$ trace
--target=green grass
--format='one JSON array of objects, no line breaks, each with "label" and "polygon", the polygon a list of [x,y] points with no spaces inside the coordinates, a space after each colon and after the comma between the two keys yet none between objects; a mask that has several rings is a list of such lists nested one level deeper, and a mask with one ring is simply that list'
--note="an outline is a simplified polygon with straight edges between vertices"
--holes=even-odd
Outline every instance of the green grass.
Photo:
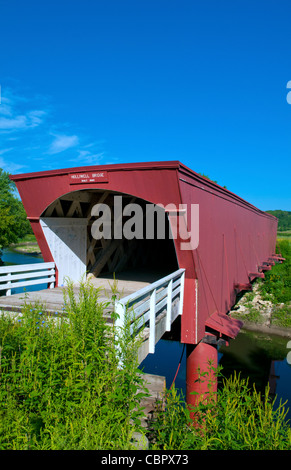
[{"label": "green grass", "polygon": [[34,234],[26,234],[20,241],[19,239],[19,243],[23,243],[27,242],[32,243],[37,243],[37,242],[36,238]]},{"label": "green grass", "polygon": [[277,249],[282,255],[285,260],[283,263],[277,263],[272,267],[271,271],[265,272],[265,278],[261,285],[260,289],[261,293],[264,298],[272,300],[273,303],[285,303],[291,301],[291,240],[283,239],[278,239],[277,244]]},{"label": "green grass", "polygon": [[284,327],[291,327],[291,240],[278,238],[277,245],[277,252],[281,253],[285,260],[282,264],[279,263],[272,267],[272,270],[265,273],[265,279],[260,284],[260,293],[263,300],[270,300],[274,306],[272,314],[272,324],[278,325]]},{"label": "green grass", "polygon": [[289,239],[291,236],[291,230],[286,230],[284,231],[278,231],[277,234],[278,238],[282,240],[285,239]]}]

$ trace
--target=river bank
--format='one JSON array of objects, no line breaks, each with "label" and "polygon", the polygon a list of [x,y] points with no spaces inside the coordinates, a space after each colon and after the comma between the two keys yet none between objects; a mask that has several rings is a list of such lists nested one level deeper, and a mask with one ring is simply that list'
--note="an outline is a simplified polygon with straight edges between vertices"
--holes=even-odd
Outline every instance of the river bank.
[{"label": "river bank", "polygon": [[291,337],[290,314],[291,316],[291,302],[285,303],[273,303],[272,300],[264,300],[261,294],[261,283],[258,281],[254,283],[252,292],[245,292],[230,311],[230,316],[243,321],[244,327],[247,330],[263,332],[269,334],[273,334],[286,337]]},{"label": "river bank", "polygon": [[272,335],[283,336],[281,337],[291,338],[291,328],[287,328],[276,326],[268,326],[255,323],[247,322],[249,321],[244,321],[243,328],[246,330],[251,331],[255,331]]},{"label": "river bank", "polygon": [[41,251],[37,243],[28,241],[29,242],[22,242],[17,244],[13,244],[9,246],[9,249],[17,253],[33,255],[41,255]]}]

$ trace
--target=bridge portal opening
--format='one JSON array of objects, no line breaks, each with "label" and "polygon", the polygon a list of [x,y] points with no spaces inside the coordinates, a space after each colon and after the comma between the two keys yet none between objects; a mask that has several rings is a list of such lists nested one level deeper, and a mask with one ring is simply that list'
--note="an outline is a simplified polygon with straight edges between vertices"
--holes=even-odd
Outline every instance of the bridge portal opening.
[{"label": "bridge portal opening", "polygon": [[118,280],[133,280],[150,283],[178,269],[178,264],[174,241],[172,237],[167,213],[162,208],[127,194],[123,194],[110,191],[100,191],[92,189],[72,192],[62,196],[51,204],[41,216],[40,221],[45,237],[59,272],[59,285],[64,284],[67,277],[77,282],[86,275],[92,278],[111,278],[115,275]]}]

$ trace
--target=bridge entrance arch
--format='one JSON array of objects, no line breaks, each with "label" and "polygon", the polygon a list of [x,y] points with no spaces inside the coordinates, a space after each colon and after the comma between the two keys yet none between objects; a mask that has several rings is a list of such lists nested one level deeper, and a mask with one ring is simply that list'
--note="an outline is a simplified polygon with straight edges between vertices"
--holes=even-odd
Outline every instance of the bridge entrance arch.
[{"label": "bridge entrance arch", "polygon": [[174,271],[179,268],[176,252],[169,221],[168,215],[163,208],[129,194],[105,190],[85,189],[71,192],[63,195],[51,203],[43,212],[40,217],[40,223],[47,243],[58,270],[58,285],[64,284],[67,277],[78,283],[82,277],[89,276],[93,279],[99,277],[113,277],[113,273],[118,278],[130,280],[130,278],[146,282],[152,282]]}]

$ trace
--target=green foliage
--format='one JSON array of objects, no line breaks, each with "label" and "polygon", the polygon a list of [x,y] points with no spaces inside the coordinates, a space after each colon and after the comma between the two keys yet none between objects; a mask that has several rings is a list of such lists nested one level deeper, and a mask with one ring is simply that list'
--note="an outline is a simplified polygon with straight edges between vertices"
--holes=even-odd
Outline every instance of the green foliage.
[{"label": "green foliage", "polygon": [[[0,251],[2,247],[8,246],[11,242],[15,240],[14,227],[14,218],[12,214],[10,212],[10,208],[8,207],[1,207],[1,205],[0,206],[0,218],[1,222],[0,227]],[[0,203],[1,204],[1,200]]]},{"label": "green foliage", "polygon": [[174,386],[165,391],[164,399],[157,401],[153,419],[150,424],[150,430],[149,434],[150,448],[154,450],[177,450],[188,449],[190,413],[185,403],[184,399]]},{"label": "green foliage", "polygon": [[152,424],[151,448],[157,450],[291,450],[291,431],[286,420],[287,411],[281,402],[275,408],[275,401],[270,400],[268,387],[266,388],[264,396],[248,386],[248,381],[235,374],[228,379],[223,379],[223,386],[216,392],[210,392],[206,402],[201,402],[191,410],[195,415],[195,422],[190,425],[189,410],[187,406],[174,388],[166,392],[164,403],[157,408],[156,417]]},{"label": "green foliage", "polygon": [[269,210],[266,212],[278,218],[278,230],[287,230],[291,229],[291,211],[275,210]]},{"label": "green foliage", "polygon": [[264,299],[271,300],[275,304],[282,303],[286,303],[290,301],[291,297],[291,242],[288,240],[279,240],[277,248],[285,259],[285,261],[272,267],[271,271],[265,272],[265,278],[260,285],[260,290],[261,294]]},{"label": "green foliage", "polygon": [[[118,350],[124,350],[122,335],[116,335],[117,331],[106,323],[103,313],[110,305],[110,301],[103,303],[98,302],[99,292],[86,282],[81,282],[79,295],[75,294],[73,285],[69,283],[63,312],[56,312],[53,318],[47,317],[43,306],[37,305],[33,308],[27,303],[23,308],[22,315],[16,319],[2,314],[0,318],[0,370],[1,376],[0,399],[0,449],[22,450],[27,449],[37,450],[84,449],[134,449],[133,432],[141,431],[140,421],[143,414],[139,401],[146,393],[140,372],[137,368],[137,353],[127,356],[121,367]],[[133,351],[136,346],[126,333],[129,349]]]},{"label": "green foliage", "polygon": [[[206,175],[203,173],[199,173],[201,176],[209,180],[210,181],[215,182],[213,183],[220,184],[215,180],[211,179],[208,175]],[[225,187],[224,185],[223,188],[227,189],[226,185]]]},{"label": "green foliage", "polygon": [[276,249],[277,253],[281,253],[285,261],[275,264],[270,271],[264,271],[265,279],[256,279],[256,290],[249,293],[245,293],[242,299],[242,305],[248,309],[242,312],[233,310],[233,315],[237,318],[253,323],[262,323],[266,322],[266,309],[262,302],[253,301],[257,293],[262,301],[268,301],[268,310],[267,315],[272,325],[284,328],[291,328],[291,271],[290,267],[291,259],[291,240],[287,238],[278,238]]},{"label": "green foliage", "polygon": [[248,309],[248,313],[246,314],[244,314],[244,318],[246,318],[248,322],[256,324],[261,324],[264,322],[264,318],[262,314],[261,309],[256,308],[251,305],[245,304],[245,308],[246,306]]},{"label": "green foliage", "polygon": [[291,310],[290,303],[289,305],[277,306],[273,309],[272,316],[272,324],[275,325],[279,326],[283,328],[291,328]]},{"label": "green foliage", "polygon": [[25,211],[21,202],[16,195],[16,188],[14,182],[9,179],[9,174],[0,168],[0,216],[1,220],[0,229],[0,249],[16,242],[27,234],[32,232],[30,224],[26,217]]}]

